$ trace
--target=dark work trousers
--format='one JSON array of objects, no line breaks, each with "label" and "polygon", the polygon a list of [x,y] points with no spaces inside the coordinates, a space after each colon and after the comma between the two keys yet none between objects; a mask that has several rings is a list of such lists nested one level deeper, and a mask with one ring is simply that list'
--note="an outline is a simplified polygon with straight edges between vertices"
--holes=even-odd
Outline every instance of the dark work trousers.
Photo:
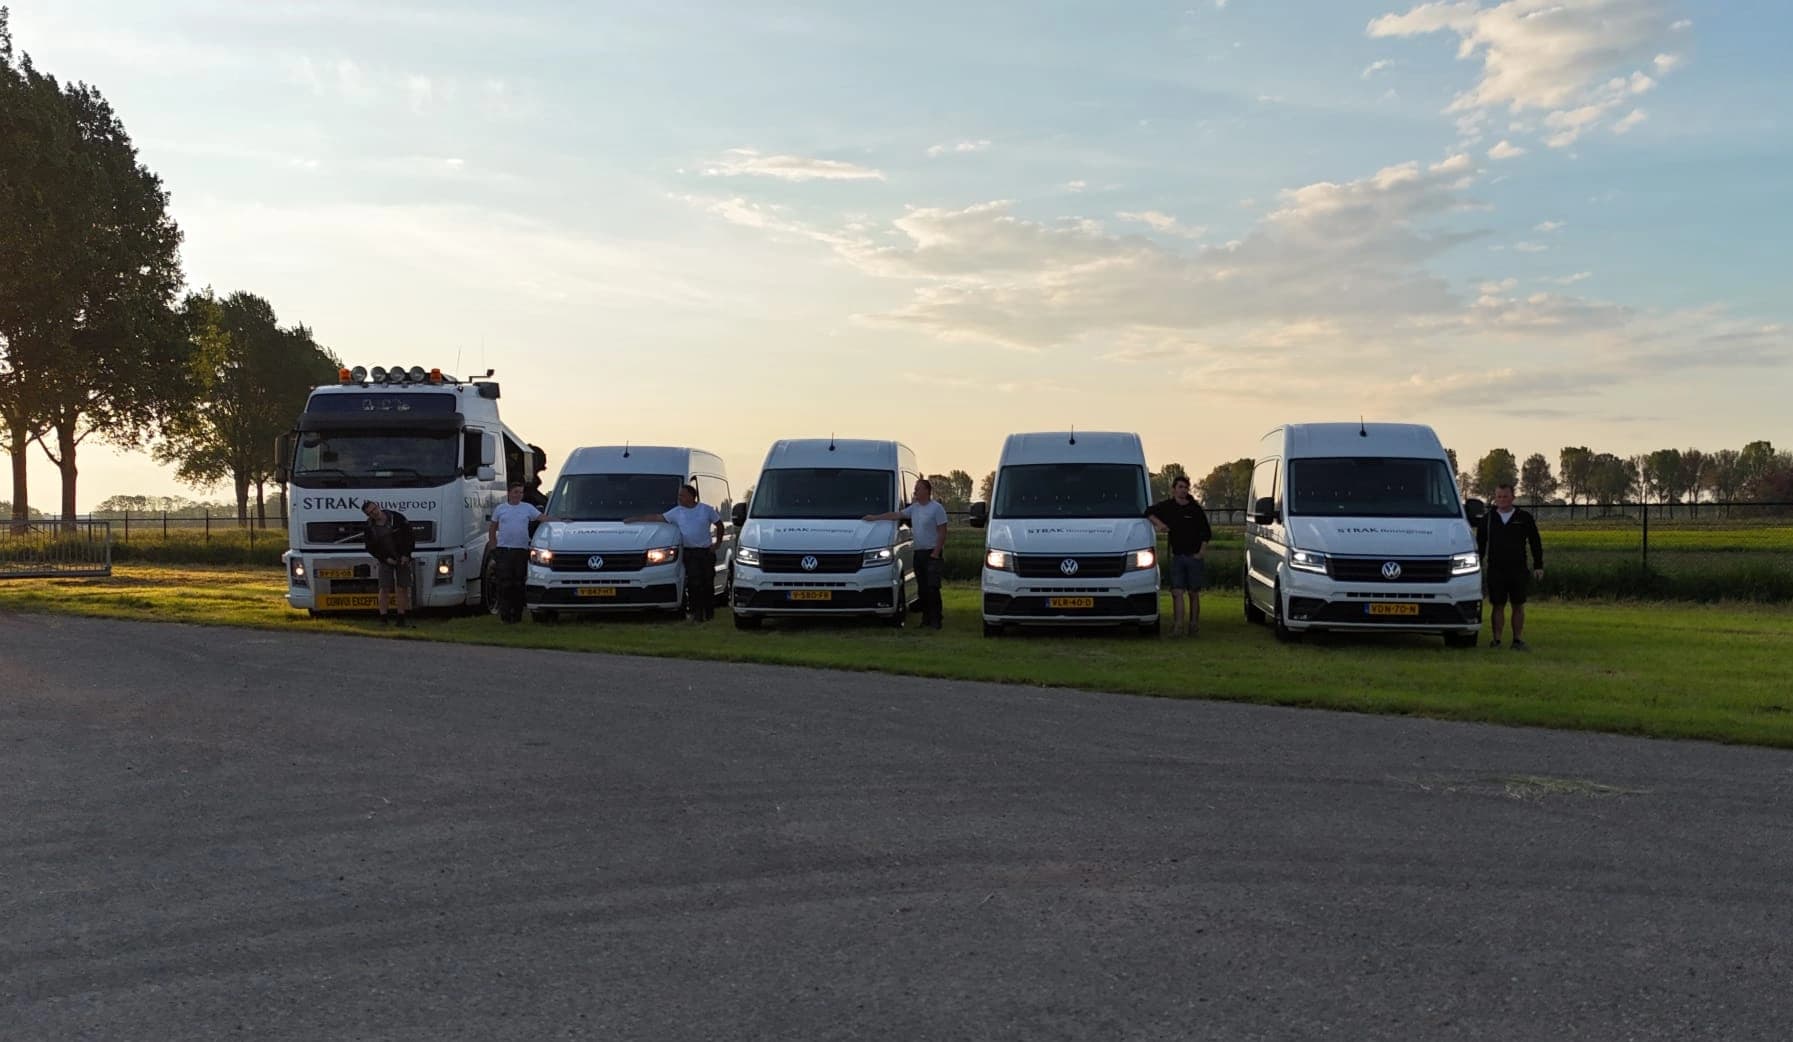
[{"label": "dark work trousers", "polygon": [[914,561],[923,626],[938,628],[943,624],[943,610],[941,589],[943,560],[932,557],[932,549],[916,549]]},{"label": "dark work trousers", "polygon": [[497,547],[495,551],[495,569],[500,619],[509,622],[520,621],[523,615],[526,573],[529,551],[524,548]]},{"label": "dark work trousers", "polygon": [[716,554],[712,546],[698,547],[685,547],[683,551],[686,557],[685,575],[686,583],[686,609],[691,618],[702,621],[708,621],[714,617],[714,589]]}]

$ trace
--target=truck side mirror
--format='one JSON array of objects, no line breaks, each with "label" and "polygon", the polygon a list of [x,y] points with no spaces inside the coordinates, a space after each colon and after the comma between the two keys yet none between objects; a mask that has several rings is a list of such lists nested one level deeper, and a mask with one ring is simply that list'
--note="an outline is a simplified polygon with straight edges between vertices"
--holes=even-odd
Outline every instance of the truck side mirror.
[{"label": "truck side mirror", "polygon": [[1479,524],[1486,515],[1486,504],[1478,498],[1470,498],[1464,501],[1464,509],[1466,520],[1472,524]]},{"label": "truck side mirror", "polygon": [[488,463],[480,465],[476,471],[476,479],[482,482],[488,482],[496,480],[496,472],[494,467]]},{"label": "truck side mirror", "polygon": [[495,467],[497,459],[497,439],[494,434],[486,433],[481,437],[480,460],[481,467]]},{"label": "truck side mirror", "polygon": [[981,501],[970,503],[968,511],[967,524],[974,528],[984,528],[988,522],[988,503]]},{"label": "truck side mirror", "polygon": [[1257,524],[1264,525],[1273,524],[1276,520],[1275,504],[1272,497],[1260,497],[1254,504],[1252,521]]},{"label": "truck side mirror", "polygon": [[276,483],[283,485],[289,481],[291,474],[290,466],[293,453],[294,433],[289,431],[278,436],[275,445],[275,466],[274,470]]},{"label": "truck side mirror", "polygon": [[744,503],[735,503],[732,508],[730,518],[733,525],[738,528],[744,526],[747,519],[748,504]]}]

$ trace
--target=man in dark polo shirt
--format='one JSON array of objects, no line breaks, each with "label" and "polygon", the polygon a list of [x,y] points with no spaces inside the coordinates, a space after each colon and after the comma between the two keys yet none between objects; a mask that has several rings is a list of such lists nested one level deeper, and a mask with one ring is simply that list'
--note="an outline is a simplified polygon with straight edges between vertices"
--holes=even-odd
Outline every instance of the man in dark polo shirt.
[{"label": "man in dark polo shirt", "polygon": [[1542,579],[1544,573],[1541,539],[1535,520],[1530,513],[1514,506],[1514,487],[1511,482],[1497,485],[1493,510],[1485,515],[1477,526],[1478,547],[1481,557],[1487,594],[1493,608],[1491,623],[1492,637],[1489,647],[1501,647],[1507,604],[1512,606],[1512,650],[1528,651],[1529,647],[1523,639],[1525,608],[1530,582],[1533,578]]},{"label": "man in dark polo shirt", "polygon": [[[1196,636],[1199,628],[1199,595],[1204,579],[1205,546],[1212,538],[1211,526],[1203,507],[1191,497],[1189,478],[1179,475],[1173,481],[1171,498],[1148,507],[1146,515],[1157,531],[1168,533],[1171,554],[1170,583],[1173,608],[1171,635]],[[1185,593],[1188,599],[1187,617],[1184,602]]]},{"label": "man in dark polo shirt", "polygon": [[363,511],[367,519],[364,531],[364,543],[368,553],[375,557],[378,580],[378,613],[382,625],[389,624],[387,612],[389,597],[396,607],[397,625],[402,628],[407,627],[407,609],[412,589],[412,564],[415,545],[414,535],[407,517],[396,511],[386,510],[372,500],[363,502]]}]

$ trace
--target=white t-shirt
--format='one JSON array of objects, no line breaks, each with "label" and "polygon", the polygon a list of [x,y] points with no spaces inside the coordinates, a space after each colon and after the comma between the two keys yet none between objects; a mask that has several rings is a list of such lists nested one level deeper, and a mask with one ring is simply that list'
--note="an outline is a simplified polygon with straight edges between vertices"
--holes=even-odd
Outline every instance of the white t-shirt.
[{"label": "white t-shirt", "polygon": [[528,549],[530,541],[529,522],[542,514],[533,504],[523,502],[513,505],[507,501],[500,503],[493,511],[490,519],[498,525],[497,545],[501,548]]},{"label": "white t-shirt", "polygon": [[1516,512],[1515,508],[1502,511],[1497,509],[1496,516],[1500,519],[1503,524],[1509,523]]},{"label": "white t-shirt", "polygon": [[926,504],[912,503],[899,512],[910,520],[915,549],[932,551],[940,542],[938,527],[948,524],[948,515],[943,505],[937,500],[931,500]]},{"label": "white t-shirt", "polygon": [[678,506],[664,512],[663,516],[667,522],[676,526],[680,532],[682,545],[692,548],[707,548],[713,544],[713,528],[721,519],[721,514],[712,506],[701,502],[690,508]]}]

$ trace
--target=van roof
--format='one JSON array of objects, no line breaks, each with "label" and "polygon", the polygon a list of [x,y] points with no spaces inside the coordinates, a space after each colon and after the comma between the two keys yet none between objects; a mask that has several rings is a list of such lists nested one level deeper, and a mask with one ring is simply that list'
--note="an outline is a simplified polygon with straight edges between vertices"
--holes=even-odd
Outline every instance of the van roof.
[{"label": "van roof", "polygon": [[1016,465],[1069,462],[1137,462],[1144,465],[1144,455],[1141,440],[1136,433],[1096,431],[1011,433],[1005,441],[999,465]]},{"label": "van roof", "polygon": [[1444,446],[1431,427],[1419,424],[1394,423],[1327,422],[1285,425],[1284,450],[1287,457],[1384,456],[1388,457],[1445,458]]},{"label": "van roof", "polygon": [[560,470],[560,474],[599,473],[675,474],[683,478],[691,477],[693,456],[710,457],[714,465],[720,467],[721,461],[705,450],[682,447],[630,445],[580,447],[571,452]]},{"label": "van roof", "polygon": [[913,454],[900,442],[883,440],[809,438],[805,439],[782,439],[774,443],[769,450],[764,464],[766,468],[805,467],[822,466],[896,470],[901,465],[900,456]]}]

